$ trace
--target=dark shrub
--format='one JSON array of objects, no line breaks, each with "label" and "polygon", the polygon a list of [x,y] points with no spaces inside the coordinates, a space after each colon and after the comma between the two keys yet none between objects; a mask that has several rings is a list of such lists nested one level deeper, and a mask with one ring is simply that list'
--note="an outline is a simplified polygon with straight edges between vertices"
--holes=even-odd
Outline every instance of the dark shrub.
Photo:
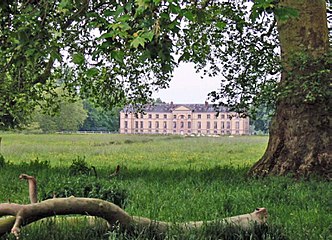
[{"label": "dark shrub", "polygon": [[4,157],[0,152],[0,168],[4,167],[6,164],[6,162]]},{"label": "dark shrub", "polygon": [[73,176],[82,175],[90,175],[92,172],[92,168],[88,166],[87,161],[86,163],[84,156],[83,158],[77,157],[77,159],[73,160],[73,161],[70,167],[69,168],[69,175]]},{"label": "dark shrub", "polygon": [[121,188],[114,183],[106,182],[102,182],[95,178],[87,177],[81,176],[83,177],[77,177],[74,179],[66,180],[63,182],[58,182],[53,185],[51,191],[48,191],[43,194],[42,200],[53,198],[54,196],[58,198],[74,196],[77,197],[81,197],[96,198],[105,200],[113,203],[123,208],[124,208],[127,201],[128,195],[127,190]]}]

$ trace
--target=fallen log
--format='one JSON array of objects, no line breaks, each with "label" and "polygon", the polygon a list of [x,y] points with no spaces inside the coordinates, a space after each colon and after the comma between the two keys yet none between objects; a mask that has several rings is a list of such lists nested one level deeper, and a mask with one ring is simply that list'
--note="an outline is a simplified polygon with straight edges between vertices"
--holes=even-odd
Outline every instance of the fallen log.
[{"label": "fallen log", "polygon": [[29,182],[29,192],[31,203],[26,205],[11,203],[4,203],[0,204],[0,236],[6,233],[11,232],[18,240],[22,226],[24,226],[44,218],[60,215],[83,215],[102,218],[106,220],[110,226],[119,226],[122,231],[133,232],[138,229],[148,229],[154,232],[158,235],[166,234],[169,229],[173,227],[183,230],[200,229],[201,227],[220,222],[227,224],[235,225],[245,229],[249,228],[254,224],[264,224],[267,220],[267,210],[264,208],[257,208],[254,212],[250,213],[226,218],[221,220],[205,221],[198,221],[179,223],[175,223],[153,220],[142,217],[132,216],[115,204],[100,199],[90,198],[79,198],[73,196],[68,198],[56,198],[50,199],[40,202],[36,201],[37,197],[36,184],[35,178],[24,174],[23,178]]},{"label": "fallen log", "polygon": [[[178,228],[185,230],[196,229],[200,228],[204,225],[208,225],[217,221],[203,221],[180,223],[173,223],[148,219],[143,217],[131,216],[126,212],[115,204],[100,199],[68,197],[70,198],[59,198],[49,199],[41,202],[24,205],[9,203],[0,204],[0,217],[10,215],[15,217],[14,225],[7,224],[4,226],[0,224],[0,229],[2,229],[2,233],[11,231],[16,237],[19,237],[21,227],[44,218],[59,215],[68,215],[75,214],[93,216],[103,218],[112,226],[119,225],[121,229],[130,232],[136,229],[145,229],[149,228],[158,234],[166,233],[168,229],[175,225]],[[266,222],[267,218],[267,210],[264,208],[257,208],[254,212],[247,214],[226,218],[222,220],[222,222],[239,226],[243,228],[249,228],[253,223],[262,224]]]}]

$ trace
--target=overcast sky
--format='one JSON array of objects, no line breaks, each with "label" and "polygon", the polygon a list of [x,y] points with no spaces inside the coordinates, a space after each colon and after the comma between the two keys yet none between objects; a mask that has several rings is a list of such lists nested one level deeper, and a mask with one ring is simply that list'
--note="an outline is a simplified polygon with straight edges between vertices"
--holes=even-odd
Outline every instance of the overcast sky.
[{"label": "overcast sky", "polygon": [[207,96],[209,92],[219,89],[220,82],[215,78],[204,77],[204,79],[200,79],[200,74],[195,72],[194,64],[188,63],[181,63],[179,67],[175,70],[173,78],[170,83],[170,87],[167,89],[163,89],[153,94],[154,99],[159,97],[162,101],[169,103],[172,101],[175,103],[203,103],[207,100]]}]

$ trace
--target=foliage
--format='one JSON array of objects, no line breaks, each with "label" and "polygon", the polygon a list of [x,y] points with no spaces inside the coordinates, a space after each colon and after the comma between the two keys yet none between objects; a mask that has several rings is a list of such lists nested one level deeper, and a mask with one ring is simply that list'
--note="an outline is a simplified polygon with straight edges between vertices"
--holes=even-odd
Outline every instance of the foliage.
[{"label": "foliage", "polygon": [[59,106],[59,112],[56,114],[48,112],[45,112],[41,109],[36,110],[33,121],[37,123],[43,132],[66,131],[77,131],[83,124],[87,117],[86,111],[83,107],[82,101],[78,101],[72,102],[66,97],[66,93],[60,89],[56,92],[59,94],[56,101],[58,102]]},{"label": "foliage", "polygon": [[276,6],[276,1],[266,0],[255,1],[251,11],[247,1],[204,1],[198,2],[163,0],[131,1],[89,1],[46,0],[32,1],[1,1],[0,8],[1,25],[0,38],[0,89],[1,128],[18,126],[39,102],[46,102],[43,107],[48,108],[57,104],[53,98],[59,94],[54,90],[63,83],[70,96],[78,95],[97,103],[106,109],[125,104],[144,104],[150,101],[154,89],[167,87],[174,68],[181,62],[194,62],[198,71],[212,76],[221,75],[221,91],[211,93],[210,97],[217,105],[218,101],[241,112],[246,112],[246,107],[262,100],[273,103],[275,85],[279,70],[278,59],[275,49],[278,45],[272,12],[280,18],[296,17],[296,11]]},{"label": "foliage", "polygon": [[72,196],[79,197],[97,198],[112,202],[121,207],[124,208],[128,200],[128,191],[118,186],[117,186],[116,182],[106,183],[97,179],[93,179],[82,176],[77,177],[68,179],[64,179],[48,186],[53,188],[50,191],[42,192],[42,200],[51,199],[49,198],[57,197],[59,198]]},{"label": "foliage", "polygon": [[88,115],[83,124],[80,128],[80,130],[87,131],[110,131],[115,132],[119,130],[119,116],[120,108],[115,108],[110,111],[105,110],[100,107],[96,107],[91,103],[86,100],[82,103],[84,104],[84,108],[87,112]]},{"label": "foliage", "polygon": [[331,68],[330,67],[332,63],[332,53],[330,52],[317,57],[314,59],[306,53],[300,53],[302,52],[294,54],[290,60],[293,70],[290,72],[288,72],[289,76],[292,80],[282,85],[284,91],[280,93],[281,98],[292,97],[292,101],[302,101],[308,104],[312,104],[316,102],[325,103],[329,102],[332,96],[331,86],[330,82],[332,74]]},{"label": "foliage", "polygon": [[254,115],[255,117],[250,118],[250,125],[254,127],[254,134],[259,133],[267,134],[269,132],[269,128],[271,120],[271,118],[274,112],[274,110],[269,108],[269,106],[263,105],[262,105],[257,108],[254,109],[255,113]]},{"label": "foliage", "polygon": [[42,161],[38,159],[38,156],[36,159],[28,162],[21,162],[21,165],[34,169],[38,170],[50,168],[50,161],[46,160],[42,160]]},{"label": "foliage", "polygon": [[[73,160],[73,161],[69,168],[69,175],[73,176],[76,175],[89,175],[93,172],[93,168],[88,166],[88,165],[84,158],[77,157],[77,159]],[[96,172],[95,173],[96,175]]]}]

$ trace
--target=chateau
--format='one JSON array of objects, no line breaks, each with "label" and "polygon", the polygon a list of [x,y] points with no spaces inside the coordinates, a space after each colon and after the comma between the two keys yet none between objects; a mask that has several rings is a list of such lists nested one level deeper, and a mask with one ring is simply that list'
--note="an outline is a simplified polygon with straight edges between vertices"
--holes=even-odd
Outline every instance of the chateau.
[{"label": "chateau", "polygon": [[244,135],[249,134],[249,118],[240,118],[235,112],[229,112],[224,108],[220,109],[219,115],[215,110],[212,105],[205,102],[205,104],[174,104],[172,102],[153,105],[149,105],[145,107],[143,113],[135,113],[133,107],[125,107],[120,113],[120,133],[127,134],[174,134],[221,135]]}]

